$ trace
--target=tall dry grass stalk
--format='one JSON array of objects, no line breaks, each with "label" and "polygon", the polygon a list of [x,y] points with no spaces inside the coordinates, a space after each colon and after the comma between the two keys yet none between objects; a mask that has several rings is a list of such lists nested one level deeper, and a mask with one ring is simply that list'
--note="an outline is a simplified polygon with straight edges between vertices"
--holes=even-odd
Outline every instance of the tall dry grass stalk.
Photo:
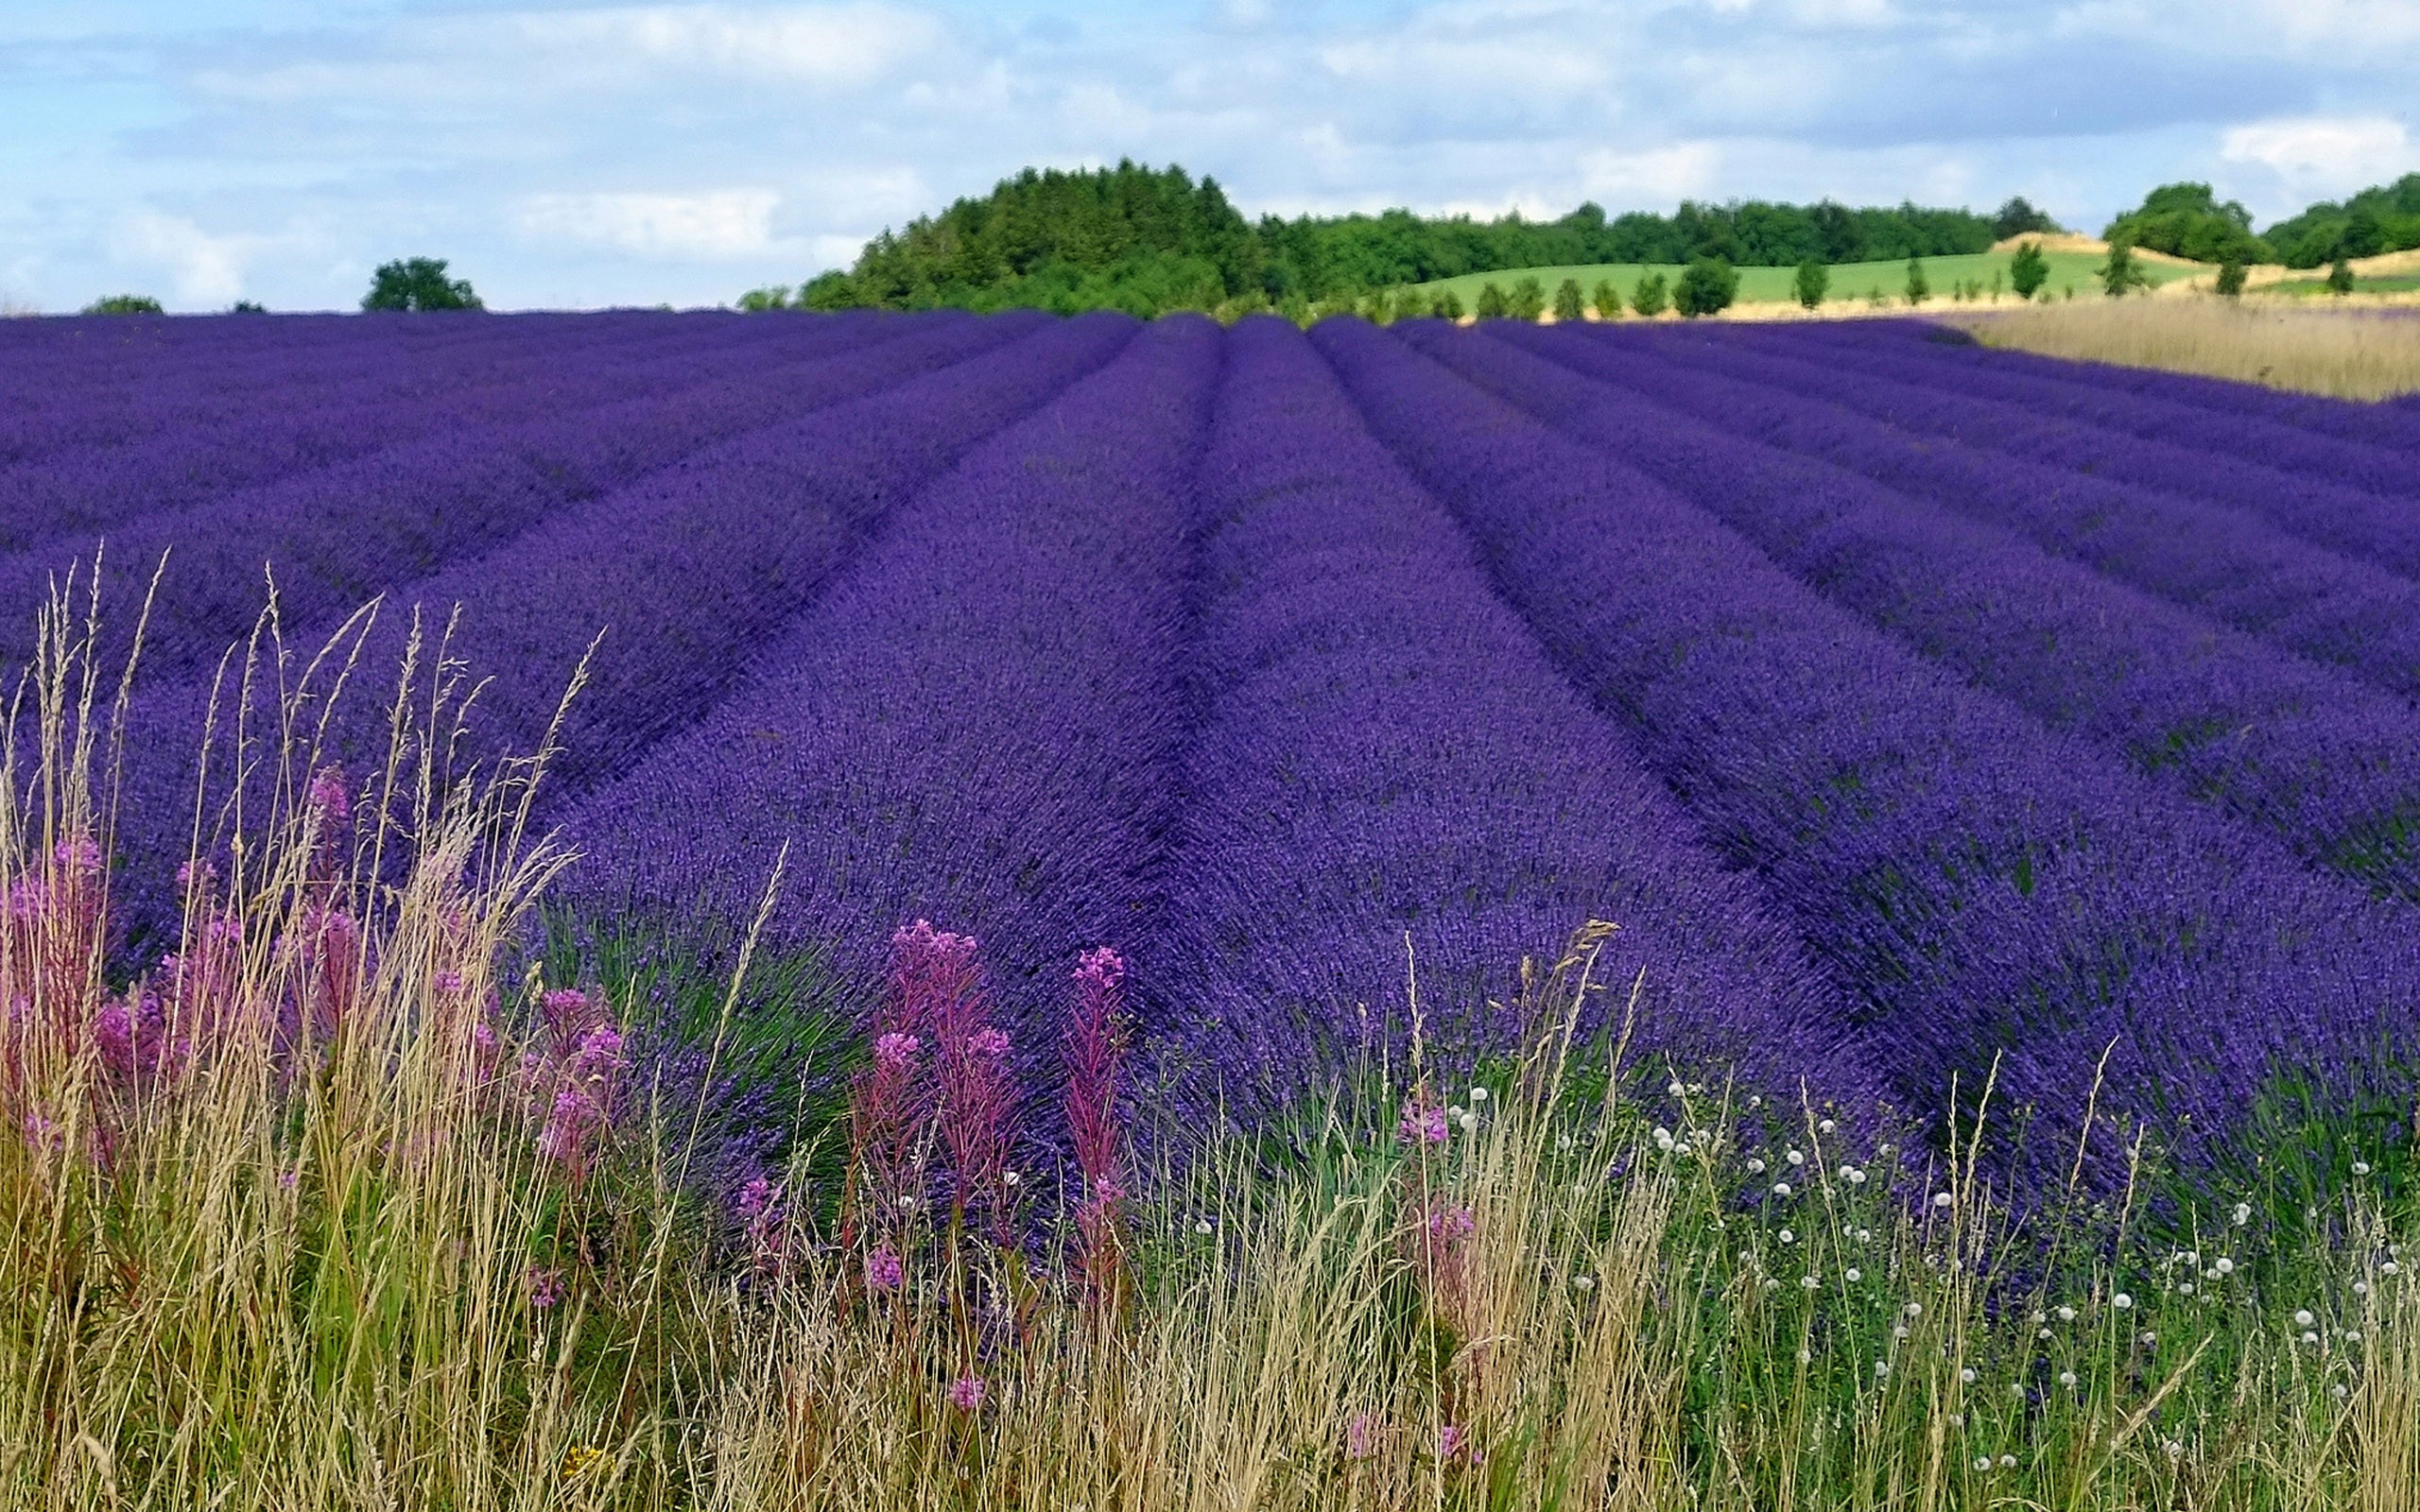
[{"label": "tall dry grass stalk", "polygon": [[2420,313],[2341,311],[2284,306],[2273,301],[2188,297],[2166,299],[2090,300],[2023,307],[1966,322],[1982,343],[2064,358],[2170,370],[2346,399],[2375,401],[2420,390]]}]

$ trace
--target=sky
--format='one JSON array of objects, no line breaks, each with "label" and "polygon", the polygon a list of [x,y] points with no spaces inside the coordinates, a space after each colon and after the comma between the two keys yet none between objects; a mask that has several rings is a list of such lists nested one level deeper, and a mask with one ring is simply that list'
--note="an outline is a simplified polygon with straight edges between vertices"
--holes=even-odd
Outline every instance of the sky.
[{"label": "sky", "polygon": [[1589,198],[1612,212],[1744,198],[1992,206],[2021,193],[2072,227],[2094,232],[2158,181],[2204,179],[2268,221],[2420,167],[2420,0],[1264,0],[592,4],[492,0],[7,0],[0,4],[0,306],[60,312],[110,293],[150,293],[173,309],[353,307],[382,260],[442,256],[495,308],[714,304],[850,262],[864,240],[1028,165],[1086,166],[1129,158],[1216,176],[1246,215],[1383,209],[1554,216]]}]

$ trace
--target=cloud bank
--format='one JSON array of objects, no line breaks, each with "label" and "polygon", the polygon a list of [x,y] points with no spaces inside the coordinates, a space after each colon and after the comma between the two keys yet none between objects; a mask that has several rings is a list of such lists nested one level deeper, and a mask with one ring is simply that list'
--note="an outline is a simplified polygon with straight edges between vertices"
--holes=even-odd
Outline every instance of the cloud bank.
[{"label": "cloud bank", "polygon": [[348,307],[386,257],[444,255],[497,307],[720,302],[754,283],[797,283],[875,233],[1028,163],[1078,166],[1132,157],[1216,175],[1249,213],[1385,207],[1554,215],[1591,198],[1614,211],[1748,196],[1993,204],[2016,192],[2091,230],[2162,180],[2204,178],[2269,219],[2420,166],[2420,129],[2408,83],[2420,74],[2420,7],[2408,0],[2086,0],[2046,8],[2005,0],[1200,0],[1174,9],[1130,0],[1066,0],[1017,9],[938,3],[592,5],[489,0],[228,0],[206,24],[169,0],[22,0],[0,23],[0,298],[59,310],[120,288],[154,291],[184,309],[257,298],[278,307]]}]

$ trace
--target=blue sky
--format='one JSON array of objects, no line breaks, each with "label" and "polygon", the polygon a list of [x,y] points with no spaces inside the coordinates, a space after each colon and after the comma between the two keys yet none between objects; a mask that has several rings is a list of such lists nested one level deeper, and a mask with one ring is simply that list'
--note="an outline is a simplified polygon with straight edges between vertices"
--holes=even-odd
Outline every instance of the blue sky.
[{"label": "blue sky", "polygon": [[1242,0],[782,4],[424,3],[418,0],[9,0],[0,9],[0,302],[60,311],[108,292],[147,291],[183,310],[251,298],[280,308],[346,308],[391,255],[444,255],[497,307],[710,302],[848,261],[863,238],[1029,163],[1080,165],[1130,157],[1217,175],[1247,214],[1385,207],[1555,215],[1588,198],[1615,211],[1743,197],[1995,205],[2014,192],[2091,231],[2158,180],[2206,178],[2267,220],[2420,166],[2420,0]]}]

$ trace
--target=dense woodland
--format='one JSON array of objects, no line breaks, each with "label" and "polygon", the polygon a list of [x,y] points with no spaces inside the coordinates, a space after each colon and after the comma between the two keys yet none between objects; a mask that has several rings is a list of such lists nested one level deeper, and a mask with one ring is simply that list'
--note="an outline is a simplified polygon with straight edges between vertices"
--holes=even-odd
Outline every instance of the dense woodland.
[{"label": "dense woodland", "polygon": [[[1215,180],[1122,162],[1112,169],[1069,171],[1032,169],[869,242],[853,268],[827,272],[803,287],[795,302],[805,307],[1122,309],[1143,317],[1177,309],[1289,309],[1476,272],[1601,264],[1680,265],[1709,258],[1736,267],[1835,265],[1977,253],[2014,234],[2058,230],[2055,222],[2019,197],[1988,215],[1963,209],[1792,204],[1750,200],[1719,205],[1685,201],[1670,215],[1635,211],[1614,215],[1590,202],[1557,219],[1425,217],[1398,208],[1374,215],[1246,218]],[[2259,235],[2241,203],[2219,200],[2207,183],[2165,184],[2105,230],[2110,239],[2204,262],[2286,262],[2301,266],[2420,245],[2420,174],[2336,204],[2320,204]],[[754,309],[790,303],[786,290],[755,290],[742,302]]]},{"label": "dense woodland", "polygon": [[1497,269],[1611,263],[1678,264],[1710,256],[1738,266],[1839,263],[1979,252],[2005,234],[2052,228],[2049,220],[2020,198],[1994,216],[1913,206],[1857,209],[1827,201],[1811,206],[1750,201],[1716,206],[1685,201],[1670,215],[1635,211],[1612,216],[1591,202],[1556,220],[1417,216],[1408,211],[1248,222],[1214,180],[1123,163],[1099,171],[1027,170],[981,198],[965,198],[870,242],[853,269],[824,274],[801,293],[807,306],[1123,308],[1137,314],[1263,301],[1273,306]]}]

